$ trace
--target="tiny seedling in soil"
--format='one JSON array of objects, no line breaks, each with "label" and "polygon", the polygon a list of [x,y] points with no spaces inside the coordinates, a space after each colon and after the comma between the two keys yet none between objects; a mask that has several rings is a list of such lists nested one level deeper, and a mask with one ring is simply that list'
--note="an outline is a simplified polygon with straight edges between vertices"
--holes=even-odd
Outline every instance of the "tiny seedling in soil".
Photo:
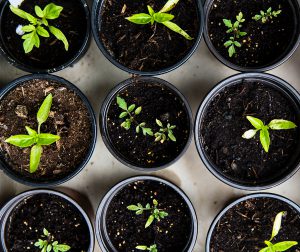
[{"label": "tiny seedling in soil", "polygon": [[43,234],[45,234],[41,237],[46,238],[45,240],[40,239],[36,242],[35,242],[34,246],[39,247],[40,250],[41,248],[41,252],[52,252],[50,251],[57,252],[63,252],[68,251],[72,248],[71,247],[65,244],[59,244],[58,241],[55,241],[53,236],[49,233],[47,229],[44,228],[43,230]]},{"label": "tiny seedling in soil", "polygon": [[[29,21],[29,24],[24,26],[20,26],[21,32],[18,34],[23,35],[21,39],[24,39],[23,46],[25,53],[28,53],[32,51],[34,47],[39,48],[40,46],[40,38],[39,36],[47,38],[50,37],[49,31],[51,33],[59,40],[63,42],[66,51],[68,52],[69,44],[67,39],[61,30],[55,27],[50,25],[48,21],[50,20],[57,19],[60,15],[60,14],[63,9],[63,7],[50,3],[42,10],[39,6],[35,5],[35,13],[38,18],[37,18],[26,12],[20,9],[10,5],[10,10],[16,15],[20,17]],[[48,32],[45,28],[48,28],[49,32]]]},{"label": "tiny seedling in soil", "polygon": [[157,247],[157,245],[155,244],[153,245],[152,245],[149,247],[148,247],[144,245],[140,245],[136,247],[136,249],[146,251],[154,252],[158,252]]},{"label": "tiny seedling in soil", "polygon": [[286,212],[281,212],[276,215],[273,226],[272,234],[270,239],[263,242],[268,246],[258,251],[261,252],[274,252],[285,251],[298,244],[298,242],[294,241],[285,241],[274,244],[271,241],[275,238],[273,237],[277,236],[280,230],[283,216],[286,215]]},{"label": "tiny seedling in soil", "polygon": [[296,124],[290,121],[281,119],[275,119],[271,121],[268,125],[264,125],[264,123],[259,119],[251,116],[247,116],[247,118],[252,125],[253,125],[255,129],[251,129],[246,131],[242,136],[242,137],[246,139],[250,139],[254,137],[259,130],[260,132],[260,141],[266,153],[267,152],[269,151],[270,143],[269,129],[274,130],[282,130],[293,129],[297,127]]},{"label": "tiny seedling in soil", "polygon": [[240,30],[241,27],[242,29],[242,23],[246,21],[245,20],[243,17],[243,13],[241,12],[236,16],[236,20],[233,24],[231,20],[227,19],[223,19],[223,22],[227,28],[230,28],[225,32],[231,35],[229,40],[224,43],[224,45],[227,49],[228,47],[228,53],[231,58],[236,52],[236,47],[240,48],[242,45],[237,39],[246,35],[247,35],[247,33]]},{"label": "tiny seedling in soil", "polygon": [[159,12],[155,12],[151,6],[147,6],[149,14],[145,13],[138,13],[126,18],[129,21],[136,24],[143,25],[150,23],[151,23],[152,26],[156,21],[156,23],[160,23],[164,25],[171,30],[181,35],[188,40],[192,40],[193,38],[189,35],[182,29],[176,24],[170,21],[174,19],[174,15],[168,13],[166,13],[171,11],[176,5],[179,1],[180,0],[168,0],[167,2]]},{"label": "tiny seedling in soil", "polygon": [[269,7],[266,12],[261,10],[260,13],[251,18],[256,21],[260,21],[260,19],[263,24],[264,24],[270,20],[271,19],[278,17],[278,16],[282,11],[283,10],[272,11],[272,9],[273,8]]},{"label": "tiny seedling in soil", "polygon": [[140,215],[143,214],[144,211],[150,211],[151,213],[151,215],[149,216],[147,221],[145,225],[145,228],[147,228],[152,224],[155,219],[159,221],[164,218],[168,216],[168,213],[159,209],[158,208],[158,204],[157,200],[153,199],[153,206],[151,206],[148,202],[145,207],[141,206],[143,205],[139,203],[136,205],[129,205],[127,208],[128,210],[137,212],[136,213],[136,215]]},{"label": "tiny seedling in soil", "polygon": [[166,141],[167,137],[172,141],[176,142],[176,139],[173,133],[173,129],[177,128],[176,127],[175,125],[170,125],[170,123],[167,124],[167,127],[164,127],[161,121],[157,119],[156,118],[156,122],[159,127],[160,127],[159,132],[157,132],[154,134],[155,138],[155,142],[161,141],[159,142],[164,143],[162,142]]},{"label": "tiny seedling in soil", "polygon": [[30,160],[30,173],[36,172],[39,166],[42,153],[43,149],[42,146],[50,145],[60,140],[60,136],[46,133],[41,133],[40,130],[42,124],[47,121],[50,111],[52,104],[52,94],[49,94],[45,99],[42,104],[38,111],[37,116],[38,126],[38,130],[36,131],[27,126],[25,127],[28,135],[16,135],[12,136],[4,141],[8,143],[21,148],[31,147]]}]

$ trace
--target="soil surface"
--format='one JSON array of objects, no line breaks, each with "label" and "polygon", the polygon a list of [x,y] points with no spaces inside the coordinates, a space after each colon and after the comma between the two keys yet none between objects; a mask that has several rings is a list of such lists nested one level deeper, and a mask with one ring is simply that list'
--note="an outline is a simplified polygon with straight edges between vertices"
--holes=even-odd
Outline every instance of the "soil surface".
[{"label": "soil surface", "polygon": [[28,21],[17,16],[10,11],[9,4],[6,4],[1,15],[1,26],[2,40],[11,57],[23,65],[30,66],[39,69],[50,69],[58,67],[68,62],[76,55],[83,45],[87,32],[87,23],[83,6],[80,0],[70,0],[66,1],[50,0],[25,0],[19,8],[31,14],[36,17],[34,9],[35,4],[39,6],[43,9],[47,4],[52,3],[63,7],[64,8],[58,19],[48,20],[49,24],[61,30],[65,35],[69,43],[69,50],[66,52],[63,42],[56,39],[51,33],[49,38],[40,37],[40,48],[35,47],[30,53],[25,54],[23,47],[23,40],[20,35],[16,34],[16,29],[18,25],[28,25]]},{"label": "soil surface", "polygon": [[219,170],[223,174],[230,179],[244,184],[257,185],[277,179],[295,168],[295,163],[299,163],[300,156],[299,153],[299,129],[283,130],[269,130],[271,142],[270,148],[268,154],[264,151],[259,139],[259,134],[257,133],[254,138],[248,140],[242,138],[243,133],[248,130],[254,128],[246,118],[249,115],[260,119],[266,124],[275,119],[283,119],[293,121],[299,126],[300,122],[298,114],[293,103],[283,93],[267,84],[262,82],[249,80],[245,80],[241,83],[224,88],[215,96],[206,109],[200,128],[201,141],[204,148],[209,159]]},{"label": "soil surface", "polygon": [[[258,251],[266,246],[264,243],[265,240],[270,240],[274,221],[277,214],[282,211],[286,211],[286,215],[283,219],[279,233],[272,241],[273,244],[284,241],[300,241],[300,214],[292,207],[286,203],[280,200],[269,198],[254,198],[242,202],[236,205],[226,212],[217,224],[214,231],[213,230],[210,246],[210,252],[251,252]],[[292,252],[300,252],[300,245],[296,245],[287,251]]]},{"label": "soil surface", "polygon": [[125,19],[125,18],[138,13],[148,13],[146,5],[150,5],[157,13],[164,5],[167,0],[143,0],[139,1],[123,0],[104,0],[103,9],[100,14],[100,38],[109,54],[117,61],[121,64],[133,70],[146,71],[155,71],[167,68],[172,66],[184,58],[189,53],[195,42],[200,26],[200,21],[195,0],[181,0],[171,12],[168,12],[176,17],[171,21],[178,25],[190,35],[194,40],[187,40],[182,36],[172,31],[163,25],[158,23],[153,25],[149,24],[143,25],[134,24]]},{"label": "soil surface", "polygon": [[[11,168],[16,173],[23,177],[32,179],[36,181],[47,181],[56,180],[66,176],[73,172],[85,159],[90,147],[92,139],[92,127],[90,115],[85,105],[79,96],[73,91],[61,84],[50,80],[42,80],[36,79],[25,82],[7,94],[0,102],[0,123],[1,157]],[[50,92],[53,96],[53,101],[49,117],[45,123],[41,125],[41,132],[55,134],[61,136],[61,140],[49,146],[43,146],[43,151],[39,168],[35,173],[29,174],[29,164],[30,148],[20,148],[4,142],[10,135],[27,134],[25,126],[29,126],[33,129],[37,130],[38,126],[36,114],[45,98]]]},{"label": "soil surface", "polygon": [[[293,10],[290,1],[282,0],[238,0],[234,1],[230,0],[214,0],[209,13],[208,24],[208,32],[210,40],[218,52],[227,60],[236,65],[243,67],[261,67],[270,65],[284,56],[283,54],[293,46],[294,40],[297,35],[296,27],[293,16]],[[232,23],[236,21],[236,15],[242,12],[246,21],[242,25],[239,31],[247,32],[247,35],[237,40],[242,44],[242,48],[236,48],[236,53],[231,59],[228,54],[228,48],[225,48],[224,43],[229,39],[231,35],[226,33],[227,29],[222,20],[227,19],[232,20]],[[256,21],[251,18],[258,14],[261,10],[266,11],[270,7],[274,10],[282,10],[282,13],[276,18],[271,19],[264,24],[260,21]]]},{"label": "soil surface", "polygon": [[87,251],[89,248],[90,239],[88,226],[82,214],[71,204],[59,196],[42,193],[37,195],[27,197],[17,205],[9,217],[5,229],[5,234],[6,244],[8,251],[13,252],[32,251],[37,252],[41,250],[33,245],[38,239],[47,240],[43,235],[43,228],[47,229],[53,238],[49,242],[57,241],[61,244],[65,244],[71,246],[70,252],[80,252]]},{"label": "soil surface", "polygon": [[[106,222],[108,234],[115,248],[119,252],[128,251],[136,251],[135,247],[139,245],[151,245],[156,244],[159,252],[183,252],[188,244],[192,231],[191,213],[184,199],[174,190],[165,184],[149,180],[147,181],[137,181],[126,186],[115,195],[108,207]],[[158,200],[158,208],[170,214],[159,221],[155,220],[146,230],[145,225],[149,216],[149,210],[140,215],[136,215],[134,211],[129,211],[126,206],[141,204],[144,206],[148,203],[152,206],[153,199]]]},{"label": "soil surface", "polygon": [[[174,91],[167,87],[152,81],[143,81],[138,79],[122,90],[112,98],[112,102],[107,113],[107,126],[110,141],[113,145],[116,153],[128,162],[136,166],[149,168],[162,166],[174,160],[183,150],[188,142],[190,131],[190,123],[187,109],[184,103],[181,99]],[[156,123],[156,118],[162,122],[164,127],[169,123],[176,126],[173,132],[176,138],[176,142],[168,140],[163,143],[155,142],[155,136],[144,136],[142,132],[136,134],[136,129],[137,123],[146,122],[146,126],[152,129],[153,133],[158,132],[160,128]],[[120,126],[126,118],[119,119],[119,115],[124,111],[118,105],[116,101],[117,95],[126,100],[128,106],[135,103],[136,107],[142,106],[142,110],[140,114],[134,117],[135,119],[130,129],[127,130]]]}]

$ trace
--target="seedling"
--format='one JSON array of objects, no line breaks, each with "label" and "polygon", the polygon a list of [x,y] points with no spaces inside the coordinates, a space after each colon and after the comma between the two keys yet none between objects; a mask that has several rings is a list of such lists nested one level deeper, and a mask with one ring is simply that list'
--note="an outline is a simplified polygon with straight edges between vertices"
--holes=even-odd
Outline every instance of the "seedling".
[{"label": "seedling", "polygon": [[241,12],[236,16],[236,20],[233,24],[231,20],[227,19],[223,19],[223,22],[227,28],[230,28],[225,32],[231,35],[229,40],[224,43],[224,45],[227,49],[228,48],[229,57],[232,57],[236,52],[236,47],[240,48],[242,45],[237,39],[246,35],[247,35],[247,33],[240,30],[241,27],[242,29],[242,23],[246,21],[245,20],[243,17],[243,13]]},{"label": "seedling", "polygon": [[264,123],[259,119],[251,116],[247,116],[247,118],[252,125],[253,125],[255,129],[251,129],[246,131],[242,136],[242,137],[246,139],[250,139],[254,137],[259,130],[260,134],[260,141],[266,153],[269,151],[270,141],[269,130],[282,130],[293,129],[297,127],[296,124],[290,121],[281,119],[275,119],[271,121],[268,125],[264,125]]},{"label": "seedling", "polygon": [[40,130],[41,126],[48,118],[50,111],[52,103],[52,94],[49,94],[45,99],[42,104],[38,111],[37,116],[38,126],[38,130],[36,131],[27,126],[25,127],[28,135],[16,135],[12,136],[4,141],[8,143],[21,148],[31,147],[30,160],[30,173],[35,173],[38,168],[43,149],[42,146],[50,145],[54,143],[59,140],[60,140],[60,136],[46,133],[41,133]]},{"label": "seedling", "polygon": [[40,250],[41,248],[41,252],[52,252],[50,251],[57,252],[65,252],[70,250],[71,248],[71,247],[65,244],[59,244],[58,241],[54,241],[54,237],[49,233],[47,229],[44,228],[42,237],[46,239],[45,240],[39,239],[38,240],[34,245],[35,247],[39,247]]},{"label": "seedling", "polygon": [[155,142],[161,141],[159,142],[164,143],[164,140],[165,142],[167,138],[171,140],[172,141],[176,142],[176,139],[173,133],[173,129],[177,128],[176,127],[175,125],[170,125],[170,123],[167,124],[167,127],[164,127],[161,121],[157,119],[156,118],[156,122],[159,127],[160,127],[159,132],[157,132],[154,134],[155,138]]},{"label": "seedling", "polygon": [[292,247],[298,244],[298,242],[294,241],[285,241],[274,244],[271,242],[275,236],[277,236],[280,230],[282,221],[282,217],[286,215],[286,212],[281,212],[276,215],[273,226],[272,234],[270,239],[263,242],[268,246],[258,251],[261,252],[273,252],[286,251]]},{"label": "seedling", "polygon": [[153,245],[152,245],[149,247],[148,247],[144,245],[142,245],[136,246],[136,249],[145,251],[146,250],[150,252],[158,252],[157,247],[157,245],[155,244]]},{"label": "seedling", "polygon": [[[26,12],[18,8],[11,5],[10,6],[11,11],[16,15],[20,17],[29,21],[29,25],[21,26],[21,31],[20,35],[23,35],[22,38],[24,40],[23,45],[24,50],[26,54],[32,51],[34,47],[39,48],[40,46],[40,36],[45,38],[50,37],[49,31],[51,33],[59,40],[63,42],[66,51],[68,52],[69,44],[67,39],[61,30],[53,26],[49,25],[49,20],[57,19],[60,15],[60,14],[63,9],[63,7],[50,3],[42,10],[39,6],[35,5],[35,13],[38,18],[37,18]],[[48,32],[45,28],[48,28],[49,32]]]},{"label": "seedling", "polygon": [[271,19],[278,17],[278,16],[282,11],[283,10],[272,11],[272,7],[269,7],[266,12],[261,10],[260,13],[261,14],[258,14],[251,18],[256,21],[262,20],[261,21],[263,24],[267,22]]},{"label": "seedling", "polygon": [[148,202],[145,207],[141,206],[143,205],[139,203],[136,205],[131,205],[127,206],[127,209],[131,211],[135,211],[136,213],[136,215],[140,215],[144,213],[144,211],[150,211],[151,214],[150,215],[145,225],[145,228],[147,228],[152,224],[155,219],[158,221],[159,221],[169,215],[168,214],[168,213],[159,209],[158,208],[158,204],[157,200],[153,199],[153,206],[151,206]]},{"label": "seedling", "polygon": [[152,26],[155,22],[156,22],[164,25],[171,30],[181,35],[188,40],[194,39],[190,36],[182,29],[176,24],[170,21],[174,19],[174,15],[168,13],[166,13],[171,11],[177,4],[180,0],[168,0],[166,4],[164,6],[159,12],[155,12],[151,6],[147,6],[149,14],[145,13],[143,13],[135,14],[129,17],[126,17],[127,20],[131,22],[136,24],[143,25],[151,23]]}]

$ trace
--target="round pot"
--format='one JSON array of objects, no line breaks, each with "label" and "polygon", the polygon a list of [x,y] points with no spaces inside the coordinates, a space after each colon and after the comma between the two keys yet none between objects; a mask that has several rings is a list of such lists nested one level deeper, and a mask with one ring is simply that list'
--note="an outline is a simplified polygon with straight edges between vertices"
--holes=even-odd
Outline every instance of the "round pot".
[{"label": "round pot", "polygon": [[[106,146],[113,156],[125,165],[133,169],[150,172],[159,170],[171,165],[177,161],[186,151],[191,141],[193,128],[192,123],[192,113],[189,105],[186,99],[180,92],[176,87],[164,80],[158,78],[152,77],[140,77],[136,78],[131,78],[124,81],[120,83],[110,91],[103,103],[101,108],[100,115],[100,127],[102,138]],[[141,83],[155,83],[162,86],[166,89],[168,89],[173,93],[181,100],[184,105],[190,123],[189,128],[189,135],[184,147],[177,157],[170,161],[161,165],[157,166],[145,167],[147,166],[138,165],[130,160],[125,156],[120,153],[116,148],[109,135],[107,124],[107,119],[108,111],[112,102],[115,98],[117,94],[131,85],[138,82]]]},{"label": "round pot", "polygon": [[[56,72],[73,65],[75,63],[85,54],[89,46],[90,38],[90,12],[86,0],[79,0],[81,4],[82,9],[85,14],[86,25],[85,30],[85,35],[81,45],[79,49],[75,52],[62,64],[58,64],[53,67],[47,67],[33,66],[29,64],[26,60],[22,61],[12,55],[11,51],[7,47],[4,42],[2,33],[0,31],[0,53],[9,63],[18,68],[24,71],[32,73],[51,73]],[[9,8],[9,1],[0,1],[0,16],[2,17],[5,10]],[[0,26],[2,26],[2,22],[1,18],[0,19]],[[37,49],[38,48],[34,48],[33,50]],[[62,48],[64,50],[63,45]]]},{"label": "round pot", "polygon": [[263,72],[268,71],[275,68],[279,66],[285,62],[291,57],[298,47],[300,43],[300,5],[298,0],[292,0],[288,2],[291,4],[293,10],[295,29],[293,37],[289,39],[290,43],[285,52],[280,55],[273,61],[261,66],[249,67],[243,67],[238,65],[231,62],[219,53],[211,41],[208,31],[208,22],[210,11],[212,7],[214,0],[206,0],[204,7],[205,17],[204,34],[204,38],[207,45],[212,54],[222,63],[228,67],[241,72]]},{"label": "round pot", "polygon": [[[220,211],[220,213],[216,216],[211,225],[208,232],[206,240],[205,250],[206,252],[210,252],[211,250],[210,244],[211,244],[212,239],[214,231],[217,227],[219,222],[229,210],[242,202],[253,199],[260,198],[265,198],[279,200],[288,205],[300,214],[300,207],[295,203],[289,199],[279,195],[270,193],[258,193],[254,194],[251,194],[240,198],[236,200],[230,204]],[[272,232],[272,227],[269,231],[270,237]],[[259,245],[263,244],[263,240],[262,240],[260,244],[256,244]],[[257,237],[262,239],[264,238],[259,237]],[[274,217],[274,219],[276,215],[275,213]],[[246,251],[248,251],[246,247]]]},{"label": "round pot", "polygon": [[27,198],[35,195],[44,194],[54,195],[59,197],[74,207],[82,216],[86,223],[89,230],[90,242],[89,249],[86,251],[91,252],[92,252],[94,248],[94,233],[92,225],[90,220],[87,214],[86,213],[78,203],[68,196],[67,195],[60,192],[54,190],[44,189],[38,189],[36,190],[32,190],[24,192],[14,197],[5,204],[0,211],[1,242],[0,243],[0,251],[7,252],[8,252],[8,250],[5,243],[5,231],[6,225],[9,220],[9,218],[10,214],[14,212],[15,207],[21,202]]},{"label": "round pot", "polygon": [[73,172],[62,178],[45,181],[37,181],[32,178],[25,178],[10,168],[8,164],[4,161],[3,157],[0,157],[0,167],[9,177],[18,182],[30,186],[38,187],[41,186],[53,186],[61,184],[66,182],[74,177],[85,167],[92,155],[95,147],[97,136],[97,127],[96,120],[94,112],[90,103],[86,97],[75,85],[68,81],[60,77],[52,75],[44,74],[33,74],[31,75],[23,76],[11,82],[3,88],[0,92],[0,100],[4,98],[9,92],[13,90],[19,85],[27,81],[35,79],[42,79],[44,80],[55,81],[66,86],[69,89],[75,92],[79,96],[83,103],[86,107],[91,121],[91,136],[91,143],[88,150],[87,154],[84,160],[76,168]]},{"label": "round pot", "polygon": [[[214,98],[226,87],[232,86],[236,84],[241,83],[246,80],[255,81],[259,81],[278,91],[286,97],[288,101],[290,101],[296,112],[297,110],[296,116],[299,122],[300,106],[300,95],[292,86],[283,80],[273,75],[261,73],[245,73],[241,74],[235,75],[224,80],[219,83],[209,92],[200,105],[196,116],[195,127],[195,141],[198,152],[202,161],[207,168],[216,178],[230,186],[244,190],[264,190],[278,185],[284,182],[293,176],[298,171],[300,162],[300,143],[298,143],[294,153],[294,157],[291,162],[288,169],[287,169],[276,177],[257,183],[247,183],[241,180],[231,178],[223,173],[214,162],[211,161],[205,150],[200,132],[201,125],[203,122],[207,109]],[[251,124],[249,122],[249,129],[251,128]],[[246,141],[252,141],[251,139]]]},{"label": "round pot", "polygon": [[199,17],[200,25],[197,35],[194,39],[194,44],[187,54],[180,60],[175,64],[169,67],[155,71],[142,71],[131,69],[125,65],[121,64],[110,54],[100,38],[98,33],[101,33],[101,23],[102,19],[101,14],[102,10],[105,0],[96,0],[93,2],[92,13],[92,30],[95,41],[100,50],[107,59],[114,65],[120,69],[127,72],[132,74],[139,75],[151,76],[163,74],[174,70],[184,64],[193,54],[196,50],[199,44],[202,37],[204,22],[204,16],[202,4],[200,0],[196,0],[197,8],[197,12]]},{"label": "round pot", "polygon": [[168,181],[157,177],[151,176],[138,176],[126,179],[120,182],[110,189],[103,198],[98,208],[96,216],[95,230],[97,239],[101,249],[104,252],[117,252],[113,245],[109,237],[108,232],[106,226],[106,217],[109,206],[115,195],[121,190],[129,184],[139,181],[144,180],[148,180],[158,182],[164,184],[173,189],[177,193],[181,196],[187,205],[191,215],[191,234],[190,239],[187,245],[185,250],[182,252],[189,252],[193,251],[194,246],[196,242],[197,236],[197,230],[198,228],[196,212],[195,211],[192,204],[189,199],[183,191],[175,185]]}]

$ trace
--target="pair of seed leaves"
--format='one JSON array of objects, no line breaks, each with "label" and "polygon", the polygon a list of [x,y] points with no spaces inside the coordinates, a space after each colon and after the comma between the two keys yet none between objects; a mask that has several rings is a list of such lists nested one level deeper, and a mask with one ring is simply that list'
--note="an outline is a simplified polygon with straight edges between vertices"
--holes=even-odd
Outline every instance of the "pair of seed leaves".
[{"label": "pair of seed leaves", "polygon": [[145,245],[142,245],[136,246],[136,249],[146,251],[144,250],[148,250],[150,252],[158,252],[157,245],[155,244],[153,245],[152,245],[149,247]]},{"label": "pair of seed leaves", "polygon": [[42,146],[50,145],[54,143],[59,140],[60,140],[60,136],[46,133],[40,133],[40,129],[42,124],[48,119],[50,111],[52,105],[52,101],[53,97],[50,93],[45,99],[39,109],[37,115],[38,127],[38,131],[36,131],[31,128],[27,126],[25,127],[28,135],[16,135],[12,136],[4,141],[8,143],[18,147],[24,148],[32,146],[30,154],[30,173],[35,173],[38,168],[43,150]]}]

